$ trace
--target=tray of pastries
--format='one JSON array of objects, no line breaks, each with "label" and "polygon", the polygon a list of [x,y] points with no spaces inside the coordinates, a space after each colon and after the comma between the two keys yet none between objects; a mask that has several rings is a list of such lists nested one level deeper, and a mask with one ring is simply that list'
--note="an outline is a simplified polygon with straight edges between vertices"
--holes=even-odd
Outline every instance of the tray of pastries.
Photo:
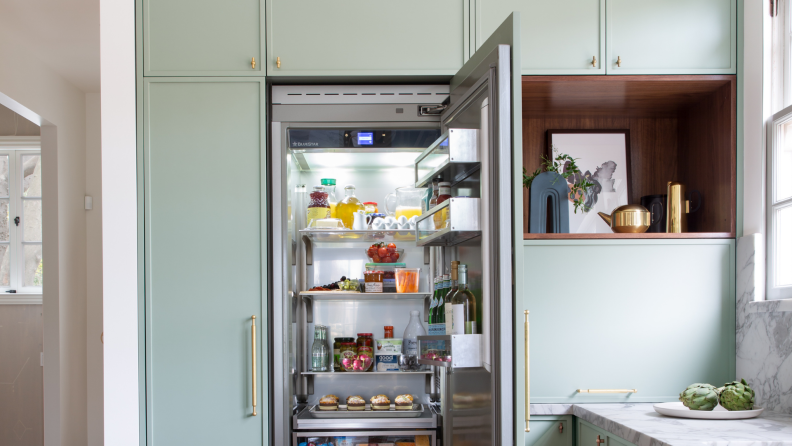
[{"label": "tray of pastries", "polygon": [[421,416],[425,410],[423,404],[413,402],[413,395],[398,395],[392,403],[387,395],[380,394],[372,397],[368,402],[358,394],[347,397],[343,402],[335,395],[326,395],[321,398],[319,404],[311,407],[309,411],[313,418],[395,418],[399,417],[408,418]]}]

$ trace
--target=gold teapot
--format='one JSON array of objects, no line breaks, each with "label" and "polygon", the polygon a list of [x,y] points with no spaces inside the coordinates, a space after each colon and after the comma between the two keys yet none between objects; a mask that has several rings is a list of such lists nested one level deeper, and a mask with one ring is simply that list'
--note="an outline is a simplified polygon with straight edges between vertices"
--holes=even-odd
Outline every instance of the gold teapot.
[{"label": "gold teapot", "polygon": [[649,229],[651,222],[651,213],[645,207],[638,205],[624,205],[618,207],[612,211],[611,215],[600,212],[598,214],[611,228],[614,233],[644,233]]}]

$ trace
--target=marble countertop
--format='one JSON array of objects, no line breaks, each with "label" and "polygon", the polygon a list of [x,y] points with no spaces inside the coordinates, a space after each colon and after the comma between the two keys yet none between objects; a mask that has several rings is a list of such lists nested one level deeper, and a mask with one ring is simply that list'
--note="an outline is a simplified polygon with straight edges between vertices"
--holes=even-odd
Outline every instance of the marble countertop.
[{"label": "marble countertop", "polygon": [[783,446],[792,446],[792,415],[766,411],[758,418],[743,420],[698,420],[669,417],[661,415],[654,411],[652,403],[620,404],[531,404],[531,415],[574,415],[608,432],[639,446]]}]

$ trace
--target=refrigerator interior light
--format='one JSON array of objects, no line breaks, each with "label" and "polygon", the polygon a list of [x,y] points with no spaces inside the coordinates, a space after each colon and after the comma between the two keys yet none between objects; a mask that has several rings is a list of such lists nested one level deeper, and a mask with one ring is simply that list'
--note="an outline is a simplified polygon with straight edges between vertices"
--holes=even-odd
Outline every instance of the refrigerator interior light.
[{"label": "refrigerator interior light", "polygon": [[315,170],[327,168],[381,169],[382,168],[405,167],[414,167],[415,159],[422,153],[418,151],[412,152],[400,150],[401,151],[363,152],[333,152],[333,153],[313,151],[307,151],[300,153],[296,153],[295,156],[302,157],[305,163],[300,163],[304,168],[307,164],[308,170]]}]

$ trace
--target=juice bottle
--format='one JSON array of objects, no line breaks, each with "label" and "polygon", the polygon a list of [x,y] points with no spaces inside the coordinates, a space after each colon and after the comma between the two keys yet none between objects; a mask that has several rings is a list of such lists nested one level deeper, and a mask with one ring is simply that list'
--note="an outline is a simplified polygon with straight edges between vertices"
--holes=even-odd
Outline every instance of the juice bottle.
[{"label": "juice bottle", "polygon": [[[440,212],[434,214],[433,218],[435,229],[438,230],[445,228],[447,224],[449,215],[447,207]],[[451,190],[449,182],[439,182],[439,193],[437,199],[437,205],[439,205],[451,198]]]},{"label": "juice bottle", "polygon": [[310,194],[310,200],[307,207],[307,227],[311,227],[312,221],[330,217],[330,207],[328,201],[328,195],[323,186],[315,186]]},{"label": "juice bottle", "polygon": [[324,188],[324,191],[328,193],[328,199],[330,207],[330,218],[337,218],[336,213],[337,200],[335,195],[336,183],[336,179],[321,179],[321,184]]},{"label": "juice bottle", "polygon": [[339,202],[336,207],[336,218],[341,219],[345,227],[352,230],[354,218],[353,214],[357,211],[365,209],[363,203],[355,197],[355,185],[347,185],[344,190],[345,194],[344,199]]}]

